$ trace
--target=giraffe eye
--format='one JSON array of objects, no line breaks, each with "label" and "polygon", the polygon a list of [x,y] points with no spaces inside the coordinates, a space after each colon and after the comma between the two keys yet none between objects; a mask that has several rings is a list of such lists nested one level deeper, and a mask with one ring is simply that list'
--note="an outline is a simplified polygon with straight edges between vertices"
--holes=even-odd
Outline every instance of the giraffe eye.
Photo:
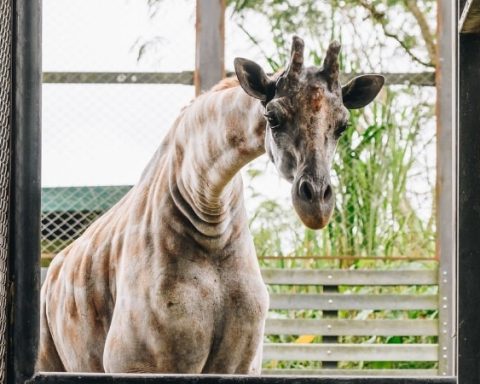
[{"label": "giraffe eye", "polygon": [[346,122],[348,123],[344,123],[339,126],[338,127],[335,132],[335,136],[338,138],[351,126],[350,122]]},{"label": "giraffe eye", "polygon": [[279,127],[280,123],[277,116],[274,113],[270,112],[265,114],[264,115],[264,116],[268,123],[271,129],[274,129]]}]

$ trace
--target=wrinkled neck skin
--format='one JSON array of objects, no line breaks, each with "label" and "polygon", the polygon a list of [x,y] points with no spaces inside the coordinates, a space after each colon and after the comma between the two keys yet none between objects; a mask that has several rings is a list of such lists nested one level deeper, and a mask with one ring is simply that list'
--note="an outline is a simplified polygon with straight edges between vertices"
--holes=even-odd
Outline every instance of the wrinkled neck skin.
[{"label": "wrinkled neck skin", "polygon": [[[265,152],[264,144],[265,130],[264,108],[259,101],[248,95],[238,86],[218,91],[212,91],[200,96],[184,109],[165,140],[169,142],[162,145],[158,152],[169,151],[166,158],[159,152],[152,162],[166,162],[163,175],[156,174],[156,177],[168,178],[169,193],[175,205],[202,236],[216,238],[226,235],[234,220],[240,217],[246,217],[244,212],[242,179],[239,172],[242,167]],[[150,168],[163,168],[162,164],[150,164]],[[161,180],[156,180],[150,185],[160,185]]]}]

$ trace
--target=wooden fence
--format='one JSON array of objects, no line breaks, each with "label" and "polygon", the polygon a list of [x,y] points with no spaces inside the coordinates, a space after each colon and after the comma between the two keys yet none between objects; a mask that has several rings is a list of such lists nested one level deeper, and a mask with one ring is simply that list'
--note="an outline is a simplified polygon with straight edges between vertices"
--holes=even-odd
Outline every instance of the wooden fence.
[{"label": "wooden fence", "polygon": [[[318,318],[300,318],[298,314],[307,310],[330,311],[361,311],[368,310],[381,311],[435,311],[439,309],[438,282],[438,270],[329,270],[285,269],[264,268],[261,273],[270,291],[270,313],[266,323],[265,335],[292,336],[294,341],[278,343],[265,342],[263,358],[268,368],[263,370],[264,374],[370,375],[411,376],[437,375],[440,351],[445,351],[448,346],[437,344],[440,329],[438,317],[412,319],[405,315],[405,319],[372,318],[360,319],[322,317],[321,311]],[[341,368],[347,362],[407,362],[411,367],[411,362],[427,362],[431,368],[427,369],[363,369]],[[388,287],[411,287],[410,291],[418,291],[428,286],[433,293],[393,293],[391,288],[388,293],[350,293],[356,291],[347,289],[347,293],[303,293],[310,290],[328,291],[327,286],[371,288],[378,291]],[[430,342],[399,344],[392,344],[376,342],[371,343],[372,337],[396,337],[415,336],[424,337],[433,336]],[[320,362],[330,368],[271,368],[276,365],[280,366],[293,362],[297,362],[305,367],[304,362]],[[370,336],[369,342],[331,342],[331,336],[337,337],[350,336]],[[330,342],[312,342],[326,336]],[[336,369],[328,362],[343,362]],[[47,269],[42,268],[42,282],[45,277]]]},{"label": "wooden fence", "polygon": [[[436,367],[439,359],[439,350],[444,347],[434,343],[396,344],[366,343],[311,343],[313,337],[302,338],[310,342],[302,344],[300,336],[295,342],[285,343],[264,343],[264,361],[374,362],[430,362],[430,366]],[[269,317],[266,324],[266,335],[356,336],[435,336],[430,340],[436,340],[439,333],[439,319],[360,319],[323,318],[315,319]],[[265,281],[270,288],[283,286],[312,287],[342,286],[383,287],[413,287],[438,286],[438,270],[432,270],[341,270],[263,269],[262,273]],[[320,310],[324,311],[378,310],[400,311],[419,310],[437,310],[439,306],[439,294],[394,294],[390,292],[369,294],[353,293],[270,293],[270,309],[272,315],[277,310]],[[401,375],[415,376],[439,374],[436,368],[423,369],[265,369],[264,374],[377,375]],[[431,291],[438,292],[438,288]]]}]

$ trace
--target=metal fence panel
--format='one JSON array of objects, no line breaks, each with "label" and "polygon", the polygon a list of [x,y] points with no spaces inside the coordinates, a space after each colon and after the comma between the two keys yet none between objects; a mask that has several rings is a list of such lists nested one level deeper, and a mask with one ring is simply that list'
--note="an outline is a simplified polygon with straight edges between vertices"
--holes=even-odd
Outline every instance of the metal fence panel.
[{"label": "metal fence panel", "polygon": [[6,383],[6,349],[7,341],[6,337],[7,317],[7,294],[8,272],[7,268],[8,246],[8,227],[9,195],[10,161],[11,105],[12,102],[11,97],[12,81],[11,77],[12,59],[11,53],[12,41],[12,2],[8,0],[1,0],[0,3],[0,383]]}]

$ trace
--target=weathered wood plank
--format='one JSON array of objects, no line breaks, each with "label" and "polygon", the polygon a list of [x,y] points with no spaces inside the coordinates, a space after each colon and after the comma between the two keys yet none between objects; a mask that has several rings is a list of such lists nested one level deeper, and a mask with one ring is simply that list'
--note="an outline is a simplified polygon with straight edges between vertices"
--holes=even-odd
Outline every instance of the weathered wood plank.
[{"label": "weathered wood plank", "polygon": [[437,56],[436,79],[437,90],[436,107],[437,141],[436,191],[435,195],[436,201],[436,253],[439,260],[439,275],[438,294],[441,301],[438,313],[438,321],[441,325],[438,335],[438,342],[441,354],[438,365],[439,375],[453,375],[456,370],[456,317],[456,286],[455,282],[456,270],[456,258],[451,256],[456,254],[457,249],[456,238],[456,190],[455,169],[452,165],[456,161],[454,146],[457,129],[455,90],[456,83],[455,74],[456,58],[454,53],[456,52],[455,31],[457,15],[456,8],[456,1],[437,1]]},{"label": "weathered wood plank", "polygon": [[209,89],[218,82],[225,76],[224,61],[224,40],[225,30],[224,26],[225,0],[196,0],[196,46],[194,79],[196,96]]},{"label": "weathered wood plank", "polygon": [[479,226],[480,218],[480,180],[478,173],[480,162],[479,108],[480,104],[480,34],[462,34],[457,42],[459,47],[457,64],[458,68],[456,80],[457,92],[456,98],[458,126],[456,130],[456,160],[457,170],[455,187],[457,187],[456,210],[456,233],[455,252],[457,272],[452,278],[456,278],[456,290],[457,304],[449,311],[455,311],[458,322],[458,327],[455,333],[450,336],[458,342],[456,353],[458,357],[456,370],[459,383],[480,383],[480,371],[479,367],[480,345],[479,308],[480,298],[479,282],[480,270],[479,240],[480,236]]},{"label": "weathered wood plank", "polygon": [[434,369],[262,369],[262,375],[295,375],[299,376],[308,375],[331,376],[376,376],[402,376],[406,377],[421,376],[434,376],[438,375],[438,370]]},{"label": "weathered wood plank", "polygon": [[467,0],[461,14],[460,19],[458,23],[458,29],[460,33],[480,33],[480,0]]},{"label": "weathered wood plank", "polygon": [[329,310],[361,310],[365,309],[380,310],[417,310],[438,309],[438,299],[437,295],[409,295],[403,294],[399,295],[385,294],[380,295],[378,294],[270,294],[270,309],[286,309],[297,310],[306,309]]},{"label": "weathered wood plank", "polygon": [[294,344],[288,344],[266,343],[263,350],[263,360],[281,360],[285,361],[294,360],[302,361],[306,360],[327,361],[438,361],[438,344],[328,344],[310,344],[306,345]]},{"label": "weathered wood plank", "polygon": [[433,336],[438,335],[438,320],[395,320],[383,319],[375,320],[325,319],[318,320],[314,319],[273,319],[269,318],[266,322],[265,334],[288,335],[300,335],[305,334],[329,336],[370,336],[374,335],[387,336]]},{"label": "weathered wood plank", "polygon": [[386,285],[390,286],[397,285],[436,285],[438,281],[437,270],[389,270],[385,271],[373,270],[318,270],[296,269],[271,269],[263,268],[262,273],[265,283],[269,284],[302,285]]}]

